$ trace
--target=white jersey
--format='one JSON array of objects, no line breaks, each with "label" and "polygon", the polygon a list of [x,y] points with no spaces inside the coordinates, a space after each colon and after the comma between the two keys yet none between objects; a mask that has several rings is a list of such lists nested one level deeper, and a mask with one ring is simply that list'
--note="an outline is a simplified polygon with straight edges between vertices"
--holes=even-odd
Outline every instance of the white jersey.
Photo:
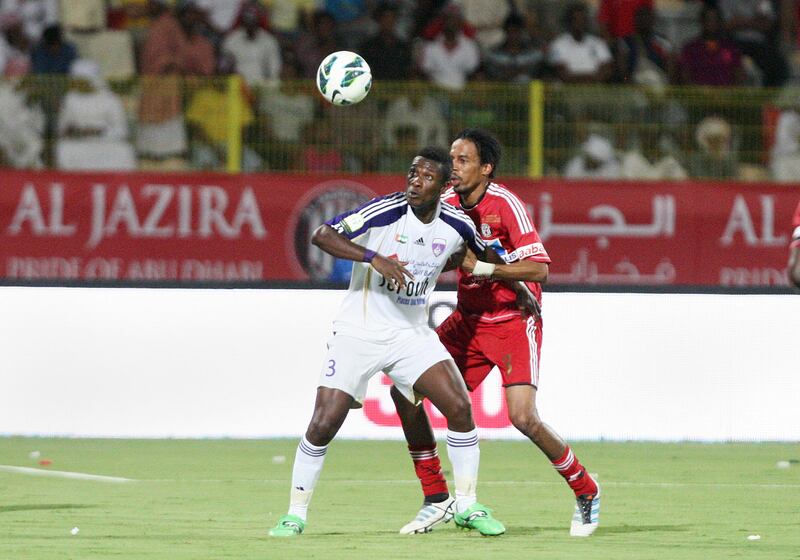
[{"label": "white jersey", "polygon": [[477,254],[481,254],[485,247],[471,219],[459,209],[445,202],[440,202],[433,220],[427,224],[421,222],[408,204],[403,192],[374,199],[357,209],[340,215],[326,222],[347,238],[385,257],[399,260],[414,276],[413,280],[408,279],[405,287],[401,289],[387,280],[367,263],[354,262],[349,288],[334,322],[334,330],[338,332],[348,329],[375,331],[384,329],[409,328],[427,325],[429,299],[438,278],[449,257],[465,245]]}]

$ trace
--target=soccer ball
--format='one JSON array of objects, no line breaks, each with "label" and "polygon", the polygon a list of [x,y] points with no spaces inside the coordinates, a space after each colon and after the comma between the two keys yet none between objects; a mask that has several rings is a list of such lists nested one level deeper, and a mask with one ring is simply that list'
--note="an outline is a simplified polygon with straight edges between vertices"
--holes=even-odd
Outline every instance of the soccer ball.
[{"label": "soccer ball", "polygon": [[335,105],[351,105],[359,102],[367,96],[372,84],[372,77],[370,68],[364,58],[357,54],[349,51],[337,51],[327,56],[319,66],[317,74],[317,88],[326,100]]}]

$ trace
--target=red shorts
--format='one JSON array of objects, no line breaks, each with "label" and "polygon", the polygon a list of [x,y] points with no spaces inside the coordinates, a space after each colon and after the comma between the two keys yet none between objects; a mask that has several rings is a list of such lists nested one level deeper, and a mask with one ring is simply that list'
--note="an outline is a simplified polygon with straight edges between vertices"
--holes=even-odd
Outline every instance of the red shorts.
[{"label": "red shorts", "polygon": [[516,318],[496,323],[482,322],[464,315],[457,308],[437,329],[440,340],[453,358],[470,392],[482,383],[493,367],[497,366],[501,374],[503,386],[520,385],[538,385],[540,351],[542,340],[542,320]]}]

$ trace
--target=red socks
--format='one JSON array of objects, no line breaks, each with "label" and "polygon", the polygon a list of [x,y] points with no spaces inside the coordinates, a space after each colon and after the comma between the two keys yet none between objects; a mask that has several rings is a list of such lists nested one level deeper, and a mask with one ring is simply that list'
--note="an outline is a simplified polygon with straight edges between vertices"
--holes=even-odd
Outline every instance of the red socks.
[{"label": "red socks", "polygon": [[569,446],[567,446],[562,457],[552,462],[554,468],[563,476],[567,483],[574,492],[576,496],[587,495],[594,495],[597,491],[597,486],[595,482],[575,456]]},{"label": "red socks", "polygon": [[408,449],[414,464],[416,474],[421,483],[423,493],[425,502],[432,503],[440,502],[446,500],[449,496],[449,492],[446,480],[441,471],[441,465],[436,445],[431,446],[415,446],[409,445]]}]

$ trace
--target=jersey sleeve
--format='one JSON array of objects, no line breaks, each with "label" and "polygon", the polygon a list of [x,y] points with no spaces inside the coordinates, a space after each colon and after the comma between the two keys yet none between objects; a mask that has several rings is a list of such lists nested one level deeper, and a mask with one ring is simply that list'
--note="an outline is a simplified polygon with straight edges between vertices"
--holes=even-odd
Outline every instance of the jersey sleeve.
[{"label": "jersey sleeve", "polygon": [[501,220],[506,230],[511,247],[506,256],[506,262],[510,263],[526,259],[537,262],[550,263],[551,259],[545,249],[543,244],[523,203],[516,195],[508,191],[503,198],[503,202],[500,206]]},{"label": "jersey sleeve", "polygon": [[795,211],[793,218],[792,225],[793,229],[791,245],[793,247],[800,247],[800,202]]},{"label": "jersey sleeve", "polygon": [[486,246],[483,240],[477,233],[476,227],[472,219],[463,212],[448,204],[443,202],[440,218],[457,232],[465,244],[475,253],[479,255],[485,251]]},{"label": "jersey sleeve", "polygon": [[384,225],[395,220],[405,212],[404,197],[401,192],[386,196],[375,198],[357,208],[338,215],[324,222],[340,234],[352,240],[362,235],[372,227]]}]

